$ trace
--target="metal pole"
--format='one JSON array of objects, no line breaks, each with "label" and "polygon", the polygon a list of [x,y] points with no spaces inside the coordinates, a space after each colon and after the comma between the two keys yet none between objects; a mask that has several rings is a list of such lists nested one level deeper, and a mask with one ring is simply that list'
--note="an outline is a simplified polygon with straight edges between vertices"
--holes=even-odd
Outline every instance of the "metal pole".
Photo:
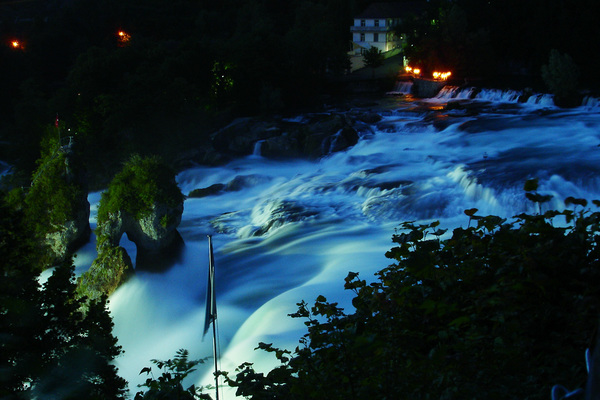
[{"label": "metal pole", "polygon": [[216,304],[214,288],[214,258],[212,244],[212,236],[208,235],[209,247],[210,254],[209,255],[209,269],[211,277],[209,284],[211,288],[210,308],[212,316],[213,344],[213,348],[214,368],[215,378],[216,400],[219,400],[219,394],[218,373],[217,375],[218,367],[218,355],[217,346],[216,323],[217,315],[216,308]]},{"label": "metal pole", "polygon": [[217,373],[218,369],[217,350],[216,329],[216,318],[213,322],[213,352],[214,358],[215,378],[216,400],[219,400],[219,392],[218,375]]}]

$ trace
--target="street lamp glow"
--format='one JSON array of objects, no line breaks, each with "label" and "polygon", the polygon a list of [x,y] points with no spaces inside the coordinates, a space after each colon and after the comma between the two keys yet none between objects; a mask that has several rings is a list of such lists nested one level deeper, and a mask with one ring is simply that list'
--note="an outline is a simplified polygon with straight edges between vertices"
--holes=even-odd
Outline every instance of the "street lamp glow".
[{"label": "street lamp glow", "polygon": [[131,38],[131,35],[126,32],[122,30],[119,30],[117,34],[118,36],[119,44],[120,46],[124,46],[128,44]]}]

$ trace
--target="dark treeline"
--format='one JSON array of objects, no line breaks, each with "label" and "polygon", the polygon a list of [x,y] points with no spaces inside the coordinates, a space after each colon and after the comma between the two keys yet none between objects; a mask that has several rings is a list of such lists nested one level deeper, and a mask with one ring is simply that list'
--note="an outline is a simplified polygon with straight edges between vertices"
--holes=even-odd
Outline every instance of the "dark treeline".
[{"label": "dark treeline", "polygon": [[[209,133],[234,116],[279,112],[318,104],[330,77],[345,74],[352,17],[372,1],[366,0],[168,0],[12,0],[0,2],[0,159],[16,166],[12,185],[27,185],[40,155],[40,144],[59,134],[53,124],[58,113],[61,135],[73,135],[92,175],[92,189],[104,186],[132,153],[158,154],[172,164],[184,150],[209,140]],[[301,394],[302,398],[324,398],[327,389],[345,388],[353,391],[328,398],[366,397],[382,388],[394,388],[378,397],[407,393],[474,399],[486,383],[494,384],[496,398],[522,398],[545,391],[555,381],[574,387],[586,374],[576,363],[597,321],[597,232],[600,215],[580,213],[570,229],[556,228],[548,221],[561,213],[522,218],[529,230],[517,229],[491,218],[478,219],[478,227],[456,231],[452,241],[429,240],[420,245],[424,227],[412,227],[413,236],[394,236],[397,247],[388,254],[399,263],[381,272],[382,282],[368,286],[351,274],[345,286],[356,292],[356,315],[342,315],[333,303],[319,300],[311,312],[329,319],[325,325],[309,319],[309,335],[302,340],[310,345],[292,357],[274,350],[286,367],[268,376],[284,394]],[[126,385],[110,362],[121,353],[114,337],[105,299],[87,304],[87,312],[82,312],[83,299],[76,299],[72,261],[67,259],[42,286],[38,280],[39,271],[49,266],[40,252],[39,241],[26,222],[23,209],[9,207],[0,193],[0,398],[20,398],[63,392],[62,398],[120,399],[125,396]],[[579,70],[585,88],[599,85],[595,70],[600,38],[596,31],[599,11],[591,1],[423,0],[424,14],[401,27],[410,36],[406,54],[427,68],[448,67],[459,77],[508,78],[536,83],[552,49],[570,56]],[[262,388],[249,368],[230,382],[251,397]],[[561,293],[560,299],[537,285],[540,278]],[[45,193],[62,191],[58,185],[48,182]],[[389,370],[372,361],[374,355],[388,362]],[[563,326],[571,330],[569,336],[557,336]],[[295,316],[310,317],[306,307]],[[540,312],[544,325],[531,317]],[[527,255],[523,260],[514,259],[513,254]],[[553,257],[558,248],[566,255]],[[388,380],[393,375],[410,379]],[[572,212],[562,213],[571,222]],[[430,299],[424,308],[424,292]],[[422,321],[430,319],[425,332]],[[514,299],[505,304],[497,299]]]},{"label": "dark treeline", "polygon": [[[328,78],[347,73],[351,20],[373,0],[263,0],[259,1],[227,0],[210,2],[191,0],[149,0],[141,3],[133,0],[28,1],[0,1],[0,88],[0,159],[11,162],[29,176],[39,155],[40,137],[57,113],[71,135],[77,133],[94,180],[113,173],[132,152],[161,155],[171,162],[185,149],[207,140],[207,133],[234,116],[279,112],[322,103],[321,96],[327,89]],[[532,86],[541,83],[540,71],[552,48],[573,57],[588,88],[598,84],[593,57],[600,46],[600,36],[595,33],[599,13],[590,0],[568,3],[560,1],[532,1],[422,0],[424,13],[416,20],[406,19],[401,29],[409,38],[406,54],[426,68],[451,67],[454,76],[489,79],[508,76],[512,81],[521,80]],[[131,37],[126,41],[116,33],[121,29]],[[19,48],[12,48],[11,41],[19,39]]]},{"label": "dark treeline", "polygon": [[[93,174],[109,175],[133,152],[163,155],[168,160],[176,157],[178,152],[207,139],[207,135],[220,121],[239,115],[281,111],[285,108],[310,106],[315,101],[327,76],[343,72],[347,66],[346,54],[349,38],[349,20],[359,5],[344,0],[286,1],[257,1],[231,0],[208,2],[187,0],[142,2],[108,0],[100,1],[83,0],[55,2],[0,2],[0,35],[2,39],[0,71],[0,128],[2,144],[0,158],[15,164],[29,174],[39,154],[40,136],[58,113],[63,131],[77,134]],[[116,33],[120,30],[131,36],[126,41]],[[12,48],[11,41],[18,38],[22,47]]]},{"label": "dark treeline", "polygon": [[480,78],[493,81],[499,78],[509,78],[511,82],[533,86],[542,84],[540,73],[541,66],[548,62],[550,51],[554,49],[573,58],[578,68],[584,87],[597,89],[600,82],[597,74],[598,62],[595,56],[600,46],[597,24],[600,12],[594,1],[586,0],[573,2],[534,0],[529,1],[509,0],[480,1],[476,0],[431,0],[427,2],[425,18],[407,21],[401,30],[407,33],[412,46],[407,47],[407,53],[412,59],[421,61],[426,69],[447,67],[460,77]]}]

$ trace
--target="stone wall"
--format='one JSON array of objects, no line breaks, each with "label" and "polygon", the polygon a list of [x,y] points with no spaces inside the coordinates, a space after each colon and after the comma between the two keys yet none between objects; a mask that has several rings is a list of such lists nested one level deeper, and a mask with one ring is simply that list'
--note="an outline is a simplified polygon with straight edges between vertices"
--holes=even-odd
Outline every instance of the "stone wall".
[{"label": "stone wall", "polygon": [[428,98],[433,97],[445,86],[445,82],[443,81],[432,80],[419,78],[415,78],[414,83],[412,89],[412,93],[415,97],[424,98]]}]

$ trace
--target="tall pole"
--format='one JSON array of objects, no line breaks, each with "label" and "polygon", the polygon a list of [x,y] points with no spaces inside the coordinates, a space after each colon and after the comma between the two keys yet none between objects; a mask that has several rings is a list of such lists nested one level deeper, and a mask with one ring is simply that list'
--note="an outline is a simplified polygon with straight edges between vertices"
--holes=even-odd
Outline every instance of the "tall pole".
[{"label": "tall pole", "polygon": [[216,400],[219,400],[219,393],[218,372],[217,348],[216,331],[216,321],[217,320],[213,321],[213,349],[215,376],[215,384],[216,396]]},{"label": "tall pole", "polygon": [[215,378],[216,400],[219,400],[218,368],[217,334],[216,333],[216,320],[217,316],[215,295],[214,288],[214,259],[212,243],[212,237],[208,234],[209,248],[209,276],[208,289],[211,294],[207,300],[211,304],[207,304],[207,310],[210,310],[210,319],[212,319],[213,341],[213,347],[214,369]]}]

